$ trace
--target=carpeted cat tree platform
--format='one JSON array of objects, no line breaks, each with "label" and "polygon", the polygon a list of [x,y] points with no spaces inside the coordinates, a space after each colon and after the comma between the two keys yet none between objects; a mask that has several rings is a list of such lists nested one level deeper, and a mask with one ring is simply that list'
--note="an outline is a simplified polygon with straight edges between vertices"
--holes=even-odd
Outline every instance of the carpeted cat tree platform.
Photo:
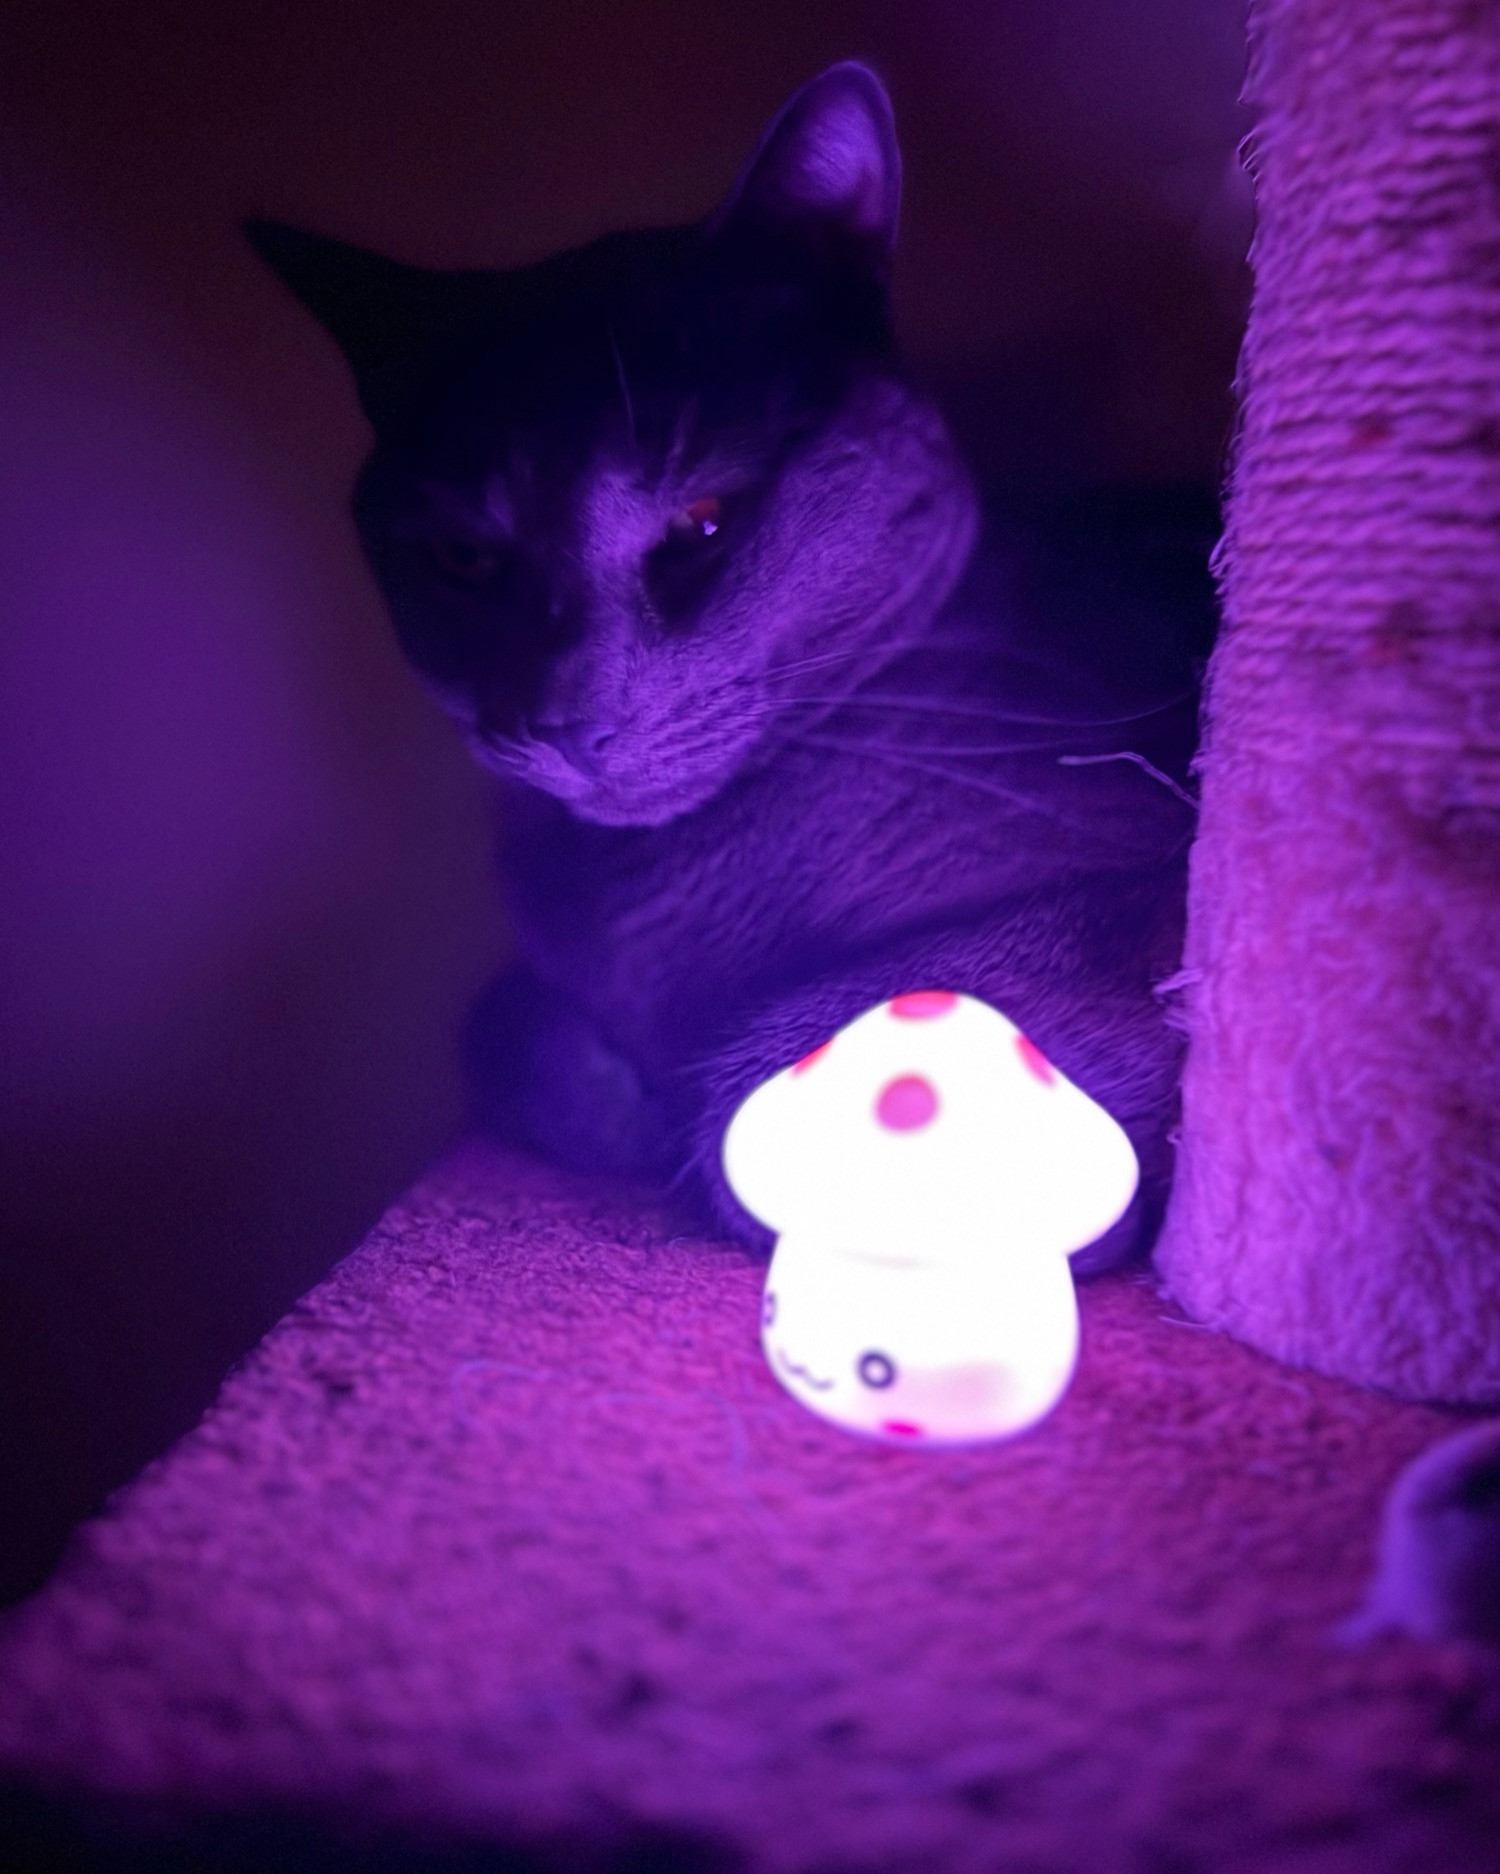
[{"label": "carpeted cat tree platform", "polygon": [[759,1266],[734,1247],[681,1238],[643,1201],[475,1144],[435,1170],[230,1378],[203,1423],[84,1530],[51,1586],[10,1617],[0,1654],[0,1760],[16,1791],[7,1837],[12,1861],[63,1868],[434,1868],[840,1874],[887,1869],[1020,1874],[1443,1874],[1500,1868],[1500,1695],[1470,1655],[1397,1638],[1348,1647],[1333,1632],[1361,1599],[1383,1493],[1399,1468],[1457,1417],[1290,1370],[1181,1319],[1139,1270],[1086,1288],[1081,1372],[1056,1415],[1015,1443],[943,1454],[869,1446],[812,1418],[774,1384],[757,1347]]}]

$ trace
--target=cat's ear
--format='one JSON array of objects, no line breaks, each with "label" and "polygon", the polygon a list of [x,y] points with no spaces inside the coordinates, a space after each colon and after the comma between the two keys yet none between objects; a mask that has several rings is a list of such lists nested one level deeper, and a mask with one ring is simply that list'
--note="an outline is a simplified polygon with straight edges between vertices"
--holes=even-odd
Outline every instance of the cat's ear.
[{"label": "cat's ear", "polygon": [[398,419],[413,394],[414,383],[435,346],[461,332],[493,289],[490,276],[479,273],[441,272],[396,262],[363,249],[270,220],[252,219],[244,224],[244,233],[259,255],[332,336],[352,368],[362,408],[378,430]]},{"label": "cat's ear", "polygon": [[879,78],[861,63],[835,63],[796,91],[771,121],[730,192],[708,223],[710,236],[744,227],[791,242],[839,264],[855,264],[884,280],[895,240],[900,196],[901,164],[890,100]]}]

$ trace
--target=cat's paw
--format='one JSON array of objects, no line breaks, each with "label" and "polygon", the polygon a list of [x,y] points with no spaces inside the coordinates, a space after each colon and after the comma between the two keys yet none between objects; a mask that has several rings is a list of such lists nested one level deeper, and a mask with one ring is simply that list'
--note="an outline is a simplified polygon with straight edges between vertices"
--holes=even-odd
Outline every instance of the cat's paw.
[{"label": "cat's paw", "polygon": [[522,969],[499,978],[480,997],[469,1017],[464,1040],[464,1059],[477,1120],[488,1132],[534,1150],[567,1169],[616,1175],[661,1176],[673,1167],[673,1134],[667,1110],[631,1060],[599,1031],[586,1015]]}]

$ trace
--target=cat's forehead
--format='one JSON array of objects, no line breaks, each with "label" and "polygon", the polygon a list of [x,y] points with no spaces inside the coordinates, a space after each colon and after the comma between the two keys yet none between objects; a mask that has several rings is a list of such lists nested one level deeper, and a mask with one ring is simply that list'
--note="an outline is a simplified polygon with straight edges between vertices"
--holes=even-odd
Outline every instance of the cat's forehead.
[{"label": "cat's forehead", "polygon": [[494,289],[466,342],[443,366],[448,392],[437,401],[435,431],[446,439],[504,443],[522,458],[582,456],[604,446],[665,466],[712,452],[732,457],[765,440],[781,423],[803,420],[809,405],[828,401],[828,384],[848,365],[848,350],[820,323],[801,283],[785,274],[722,265],[696,228],[614,236],[496,278]]},{"label": "cat's forehead", "polygon": [[794,431],[805,430],[815,403],[788,371],[781,375],[706,373],[689,357],[667,357],[602,323],[595,328],[501,337],[459,377],[435,412],[427,436],[439,463],[477,488],[483,507],[498,521],[507,521],[563,486],[577,493],[588,484],[606,501],[655,498],[663,489],[731,492],[760,478]]},{"label": "cat's forehead", "polygon": [[561,474],[546,475],[519,450],[509,449],[481,480],[476,506],[484,523],[498,533],[517,537],[535,534],[539,522],[550,522],[577,551],[586,543],[637,546],[660,535],[663,510],[683,508],[696,498],[733,496],[756,484],[765,464],[752,450],[714,444],[650,453],[642,452],[623,430],[603,428],[590,451]]}]

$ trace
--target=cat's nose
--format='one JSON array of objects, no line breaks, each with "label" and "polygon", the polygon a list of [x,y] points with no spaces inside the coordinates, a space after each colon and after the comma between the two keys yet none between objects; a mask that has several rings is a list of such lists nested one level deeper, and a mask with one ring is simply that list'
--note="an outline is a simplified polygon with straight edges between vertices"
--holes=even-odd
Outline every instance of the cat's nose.
[{"label": "cat's nose", "polygon": [[533,724],[533,737],[555,747],[573,767],[584,773],[595,772],[600,765],[605,749],[615,738],[617,731],[614,725],[591,720],[575,720],[562,722],[538,721]]}]

